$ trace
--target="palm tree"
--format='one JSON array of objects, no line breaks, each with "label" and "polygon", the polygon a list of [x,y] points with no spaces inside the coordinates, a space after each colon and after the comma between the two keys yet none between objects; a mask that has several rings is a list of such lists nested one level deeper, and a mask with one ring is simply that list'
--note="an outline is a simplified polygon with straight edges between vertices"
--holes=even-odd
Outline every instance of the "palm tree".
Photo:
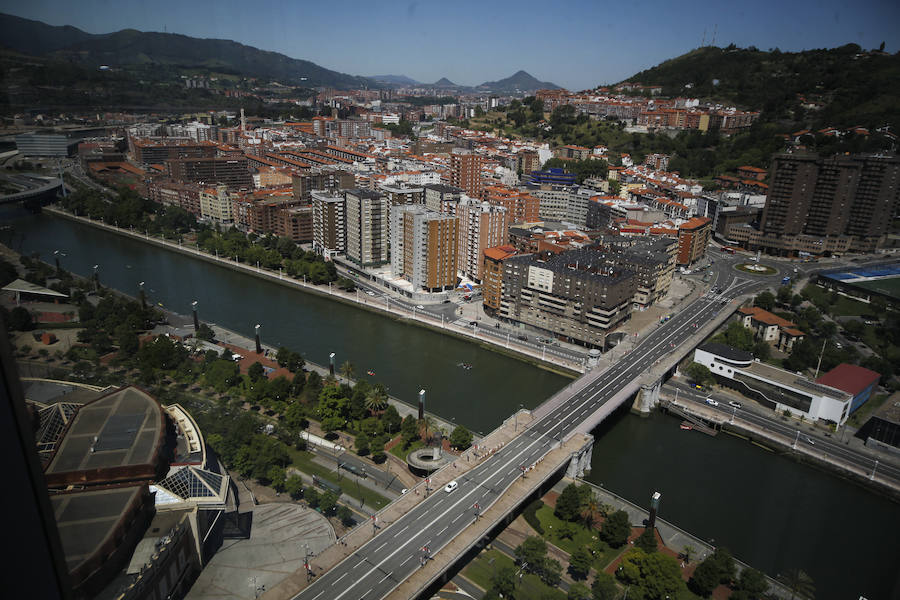
[{"label": "palm tree", "polygon": [[682,550],[682,554],[684,557],[685,562],[689,564],[696,551],[694,547],[690,545],[686,545]]},{"label": "palm tree", "polygon": [[430,443],[433,436],[435,432],[439,430],[439,426],[435,419],[430,416],[426,415],[421,422],[421,424],[424,430],[424,434],[423,439],[425,440],[426,444]]},{"label": "palm tree", "polygon": [[339,370],[340,374],[347,379],[352,379],[355,372],[355,368],[350,361],[345,361],[341,366]]},{"label": "palm tree", "polygon": [[582,514],[582,522],[586,529],[591,529],[595,527],[597,520],[597,513],[601,505],[592,492],[585,503],[585,510]]},{"label": "palm tree", "polygon": [[791,600],[797,596],[810,599],[814,598],[815,588],[814,583],[811,577],[801,569],[791,569],[776,578],[791,591]]},{"label": "palm tree", "polygon": [[388,407],[388,399],[386,393],[379,385],[371,389],[367,394],[365,400],[365,408],[373,414],[382,411]]}]

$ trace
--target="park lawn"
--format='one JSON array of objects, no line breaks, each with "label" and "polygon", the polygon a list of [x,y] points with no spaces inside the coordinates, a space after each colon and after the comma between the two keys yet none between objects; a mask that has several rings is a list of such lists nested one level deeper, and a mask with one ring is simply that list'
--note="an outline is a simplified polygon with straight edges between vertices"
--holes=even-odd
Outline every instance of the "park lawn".
[{"label": "park lawn", "polygon": [[313,461],[314,455],[307,451],[301,451],[294,448],[288,447],[288,452],[292,460],[292,465],[304,473],[315,476],[339,485],[343,493],[358,500],[362,500],[368,505],[380,509],[387,505],[390,501],[385,497],[363,486],[358,486],[353,476],[343,476],[339,478],[337,474],[325,467]]},{"label": "park lawn", "polygon": [[[495,571],[503,567],[515,567],[514,559],[497,550],[485,550],[469,563],[461,573],[482,588],[486,590],[491,588],[491,579]],[[538,576],[531,574],[526,574],[522,578],[517,588],[516,595],[516,600],[565,600],[566,594],[558,589],[550,587],[543,583]]]},{"label": "park lawn", "polygon": [[900,299],[900,277],[888,278],[868,281],[855,284],[859,287],[866,289],[880,292],[886,294],[895,298]]},{"label": "park lawn", "polygon": [[611,548],[606,543],[599,540],[599,532],[596,528],[589,530],[579,523],[571,523],[576,533],[571,539],[559,537],[558,532],[567,523],[559,518],[553,513],[553,508],[545,504],[537,510],[536,515],[544,531],[544,539],[571,555],[576,549],[585,546],[595,551],[594,569],[601,570],[627,549],[627,545],[620,549]]},{"label": "park lawn", "polygon": [[389,452],[400,459],[405,461],[408,454],[414,450],[424,447],[424,441],[417,439],[408,447],[405,450],[402,443],[398,444],[389,450]]},{"label": "park lawn", "polygon": [[834,316],[860,316],[872,313],[872,307],[868,304],[839,294],[837,301],[833,304],[830,303],[831,293],[824,289],[814,284],[810,284],[804,287],[802,293],[808,296],[815,304],[819,304],[823,301],[829,304],[828,313]]}]

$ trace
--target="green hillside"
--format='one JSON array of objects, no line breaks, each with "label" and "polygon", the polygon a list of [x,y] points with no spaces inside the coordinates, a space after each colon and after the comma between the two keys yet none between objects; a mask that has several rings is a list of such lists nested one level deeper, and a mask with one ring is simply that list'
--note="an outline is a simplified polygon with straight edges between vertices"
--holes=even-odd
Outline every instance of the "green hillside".
[{"label": "green hillside", "polygon": [[[664,95],[697,97],[761,111],[765,121],[787,120],[808,123],[812,127],[826,126],[847,127],[858,125],[873,128],[900,121],[900,55],[890,55],[880,52],[864,52],[854,43],[837,48],[812,50],[800,52],[761,51],[752,47],[743,49],[730,46],[726,48],[710,47],[700,48],[634,75],[625,81],[662,86]],[[802,107],[804,101],[821,106],[813,109]]]},{"label": "green hillside", "polygon": [[291,58],[282,54],[262,50],[227,40],[195,38],[176,34],[145,32],[129,29],[102,35],[90,34],[72,27],[56,27],[40,22],[0,13],[0,45],[14,51],[78,65],[90,70],[105,65],[127,70],[147,66],[164,66],[197,73],[223,73],[308,87],[324,86],[345,89],[380,86],[377,82],[367,78],[349,75],[327,69],[309,61]]}]

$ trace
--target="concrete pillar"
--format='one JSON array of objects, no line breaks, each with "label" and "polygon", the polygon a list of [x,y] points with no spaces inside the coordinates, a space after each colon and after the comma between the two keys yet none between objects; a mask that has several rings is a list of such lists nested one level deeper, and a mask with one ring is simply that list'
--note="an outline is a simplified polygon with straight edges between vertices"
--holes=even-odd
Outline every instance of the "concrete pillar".
[{"label": "concrete pillar", "polygon": [[260,337],[259,330],[261,326],[258,323],[255,327],[255,338],[256,354],[262,354],[262,350]]},{"label": "concrete pillar", "polygon": [[582,477],[586,471],[590,471],[591,467],[591,461],[593,446],[593,437],[588,435],[589,441],[581,448],[577,452],[573,453],[566,471],[566,476],[570,478],[575,478]]},{"label": "concrete pillar", "polygon": [[418,419],[421,420],[424,418],[425,394],[425,389],[420,389],[418,397],[419,397],[418,406]]},{"label": "concrete pillar", "polygon": [[329,372],[331,376],[334,376],[335,372],[335,368],[334,363],[335,354],[333,351],[329,356]]},{"label": "concrete pillar", "polygon": [[199,322],[197,308],[198,302],[193,300],[192,305],[192,309],[193,321],[195,332],[199,331]]},{"label": "concrete pillar", "polygon": [[661,495],[657,490],[651,497],[650,509],[648,523],[648,528],[653,529],[655,526],[655,521],[660,501]]},{"label": "concrete pillar", "polygon": [[659,404],[659,396],[662,383],[662,379],[657,379],[654,383],[642,385],[640,390],[636,397],[632,408],[643,415],[649,414],[653,408]]}]

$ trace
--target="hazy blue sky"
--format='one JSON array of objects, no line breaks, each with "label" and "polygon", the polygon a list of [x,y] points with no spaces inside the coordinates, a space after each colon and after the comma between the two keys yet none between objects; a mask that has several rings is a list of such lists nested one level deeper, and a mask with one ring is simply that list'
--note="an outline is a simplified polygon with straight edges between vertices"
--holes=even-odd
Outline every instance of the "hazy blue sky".
[{"label": "hazy blue sky", "polygon": [[125,28],[176,33],[198,37],[223,38],[309,60],[328,68],[356,75],[403,74],[428,83],[445,76],[457,83],[472,85],[509,76],[521,68],[538,78],[575,90],[621,80],[641,70],[700,46],[705,33],[707,44],[716,29],[716,44],[795,50],[836,46],[852,42],[871,49],[885,41],[888,52],[900,50],[900,3],[896,0],[847,1],[827,0],[759,0],[755,2],[635,0],[514,1],[372,1],[206,0],[193,2],[165,0],[34,0],[20,1],[0,0],[0,11],[57,25],[72,25],[91,33],[106,33]]}]

